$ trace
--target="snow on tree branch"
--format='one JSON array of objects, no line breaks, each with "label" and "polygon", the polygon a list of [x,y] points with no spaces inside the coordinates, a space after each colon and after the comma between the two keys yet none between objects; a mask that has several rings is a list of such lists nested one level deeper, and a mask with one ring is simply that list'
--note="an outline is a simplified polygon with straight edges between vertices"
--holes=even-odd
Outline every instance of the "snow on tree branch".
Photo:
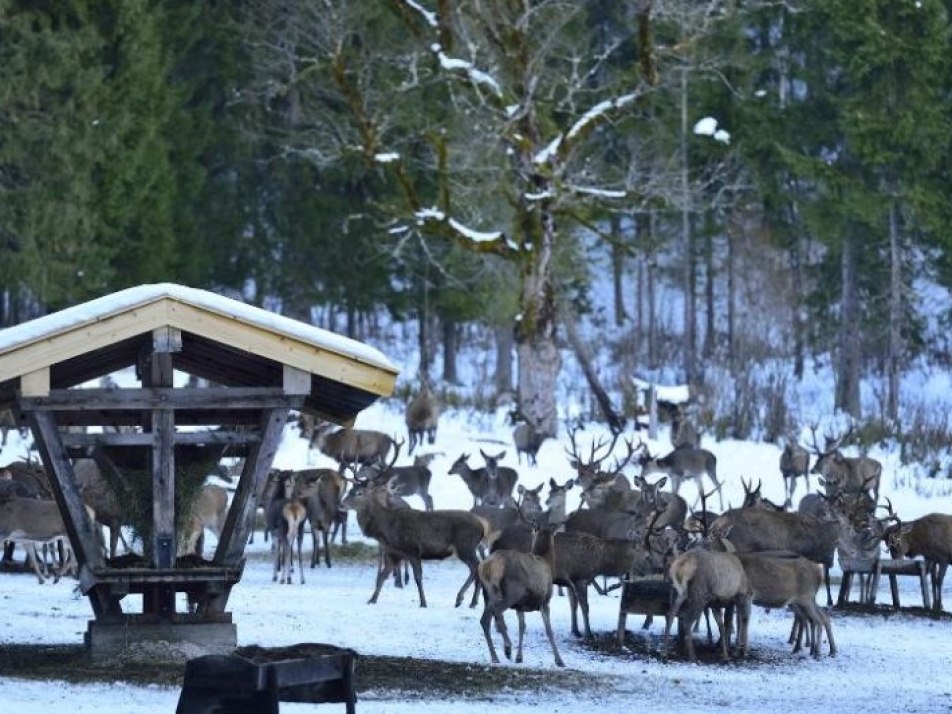
[{"label": "snow on tree branch", "polygon": [[440,45],[434,43],[430,48],[438,59],[442,68],[449,71],[463,73],[474,86],[482,85],[488,87],[497,98],[501,98],[502,92],[498,82],[489,74],[477,68],[469,61],[448,57]]},{"label": "snow on tree branch", "polygon": [[402,0],[403,4],[418,13],[423,19],[426,24],[433,28],[438,28],[438,23],[436,13],[428,10],[413,0]]},{"label": "snow on tree branch", "polygon": [[559,135],[544,148],[535,154],[533,161],[538,165],[549,163],[553,163],[555,159],[566,154],[574,145],[598,123],[606,119],[613,113],[630,105],[639,97],[641,93],[631,93],[600,102],[588,110],[580,118],[573,122],[568,131]]},{"label": "snow on tree branch", "polygon": [[468,247],[479,252],[496,253],[505,256],[518,248],[500,231],[485,232],[476,230],[451,217],[446,216],[445,212],[435,207],[427,207],[416,211],[415,215],[418,225],[432,228],[437,227]]}]

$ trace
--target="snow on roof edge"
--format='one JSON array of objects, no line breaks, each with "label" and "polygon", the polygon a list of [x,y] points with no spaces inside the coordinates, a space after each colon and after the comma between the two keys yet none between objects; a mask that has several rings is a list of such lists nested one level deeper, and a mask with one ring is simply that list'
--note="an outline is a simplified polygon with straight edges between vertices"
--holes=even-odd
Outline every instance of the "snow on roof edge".
[{"label": "snow on roof edge", "polygon": [[170,283],[159,283],[136,286],[119,291],[13,326],[0,330],[0,354],[49,337],[166,298],[255,325],[262,328],[291,337],[396,374],[400,371],[382,352],[366,344],[324,329],[208,291]]}]

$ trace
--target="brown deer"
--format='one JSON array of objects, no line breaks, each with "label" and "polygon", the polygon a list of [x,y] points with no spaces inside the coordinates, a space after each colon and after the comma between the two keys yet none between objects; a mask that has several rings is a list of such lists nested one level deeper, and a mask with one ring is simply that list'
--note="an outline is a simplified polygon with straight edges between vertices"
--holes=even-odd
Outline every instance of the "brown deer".
[{"label": "brown deer", "polygon": [[484,609],[480,622],[493,664],[500,663],[489,630],[491,620],[495,620],[497,630],[503,638],[506,659],[511,659],[512,647],[503,613],[510,608],[517,612],[519,630],[516,663],[523,662],[523,645],[525,629],[525,612],[532,611],[540,612],[556,666],[563,667],[564,663],[558,651],[551,626],[549,607],[553,591],[552,550],[544,557],[509,549],[503,549],[493,553],[478,565],[478,576],[484,592]]},{"label": "brown deer", "polygon": [[290,584],[292,571],[295,540],[297,547],[298,565],[301,585],[305,582],[302,553],[304,526],[307,516],[307,509],[303,502],[294,496],[296,478],[293,471],[283,471],[277,477],[280,492],[283,497],[273,499],[268,505],[266,517],[271,534],[274,557],[273,581],[277,581],[283,584]]},{"label": "brown deer", "polygon": [[785,488],[785,505],[787,509],[791,508],[796,485],[797,478],[803,477],[806,484],[806,489],[809,493],[810,485],[809,479],[810,469],[810,454],[807,449],[796,443],[788,442],[781,453],[779,465]]},{"label": "brown deer", "polygon": [[431,391],[428,383],[424,379],[421,383],[421,389],[410,401],[406,407],[405,418],[409,438],[408,453],[411,456],[416,445],[422,445],[425,437],[430,445],[435,443],[440,411],[440,405],[436,395]]},{"label": "brown deer", "polygon": [[675,411],[672,417],[670,434],[673,449],[686,448],[698,449],[700,445],[700,438],[697,429],[692,421],[686,417],[680,405]]},{"label": "brown deer", "polygon": [[705,476],[710,480],[717,491],[721,509],[723,509],[722,483],[717,480],[716,469],[716,457],[709,451],[702,449],[687,447],[678,448],[663,457],[652,456],[645,446],[639,458],[643,477],[657,472],[670,476],[673,494],[679,494],[680,488],[685,479],[690,479],[697,482],[699,493],[702,488],[702,481]]},{"label": "brown deer", "polygon": [[323,454],[340,463],[359,464],[384,463],[395,444],[394,440],[386,434],[374,430],[339,428],[335,430],[331,422],[317,422],[308,448],[318,448]]},{"label": "brown deer", "polygon": [[383,465],[378,463],[364,467],[360,473],[361,478],[368,478],[374,480],[385,478],[391,493],[404,498],[411,496],[418,496],[423,502],[426,510],[433,510],[433,500],[429,493],[432,474],[426,463],[425,459],[421,460],[418,455],[412,465],[404,466],[389,466],[385,471]]},{"label": "brown deer", "polygon": [[893,558],[903,558],[915,556],[923,556],[931,575],[932,593],[932,610],[942,611],[942,587],[947,568],[952,559],[952,515],[932,513],[907,523],[902,523],[893,512],[890,504],[889,510],[897,522],[885,530],[885,541]]},{"label": "brown deer", "polygon": [[846,457],[839,451],[842,445],[854,431],[853,424],[845,433],[840,435],[825,434],[825,448],[820,449],[816,440],[816,427],[810,427],[813,434],[812,450],[818,456],[810,473],[822,475],[828,496],[833,496],[840,492],[848,494],[869,493],[873,504],[878,502],[882,469],[882,463],[869,457]]},{"label": "brown deer", "polygon": [[537,465],[537,454],[541,446],[548,437],[539,431],[519,409],[513,409],[509,415],[510,423],[515,426],[512,436],[517,455],[517,461],[521,465],[522,454],[526,455],[527,465],[533,466]]},{"label": "brown deer", "polygon": [[679,638],[688,659],[693,662],[697,661],[692,632],[704,609],[711,607],[720,635],[722,661],[728,661],[729,624],[725,628],[725,619],[721,609],[727,605],[736,608],[739,622],[738,631],[738,647],[742,656],[746,656],[748,648],[748,626],[753,592],[742,563],[734,553],[712,551],[705,548],[696,548],[677,555],[667,568],[667,576],[674,590],[675,596],[667,614],[662,648],[663,654],[667,656],[671,625],[676,617],[679,624]]},{"label": "brown deer", "polygon": [[711,528],[720,533],[730,533],[730,539],[738,554],[765,551],[786,551],[800,555],[824,566],[825,579],[829,605],[833,605],[829,578],[829,569],[832,565],[837,547],[853,557],[863,546],[863,537],[856,532],[846,516],[836,509],[831,509],[823,519],[796,513],[755,508],[730,509],[713,522]]},{"label": "brown deer", "polygon": [[468,465],[469,455],[464,453],[453,463],[448,473],[452,475],[458,475],[463,480],[473,497],[473,506],[484,504],[498,506],[505,502],[507,498],[511,497],[517,476],[514,470],[506,468],[500,473],[497,469],[495,478],[491,476],[489,464],[491,459],[499,460],[506,452],[502,452],[498,457],[490,457],[481,450],[486,466],[474,469]]},{"label": "brown deer", "polygon": [[329,546],[330,534],[336,522],[341,497],[345,487],[345,481],[338,471],[334,469],[321,468],[295,471],[295,487],[294,496],[304,504],[312,538],[312,549],[310,567],[315,568],[320,559],[321,545],[323,546],[324,561],[327,568],[331,567],[330,550]]},{"label": "brown deer", "polygon": [[[386,483],[360,479],[354,477],[350,501],[356,510],[358,523],[365,535],[378,541],[385,552],[385,565],[378,573],[375,589],[369,601],[375,604],[384,582],[402,560],[410,561],[420,600],[420,607],[427,607],[422,584],[422,560],[441,560],[454,555],[469,568],[470,574],[457,594],[456,606],[461,605],[466,589],[476,581],[478,561],[477,549],[490,533],[486,521],[468,512],[459,510],[444,510],[422,511],[394,508],[389,504]],[[474,589],[471,607],[477,604],[479,589],[477,585]]]},{"label": "brown deer", "polygon": [[202,487],[197,496],[193,501],[189,510],[186,531],[184,541],[179,551],[180,554],[191,553],[203,558],[204,544],[204,531],[207,527],[218,539],[224,527],[228,506],[228,495],[226,489],[216,484],[207,484]]}]

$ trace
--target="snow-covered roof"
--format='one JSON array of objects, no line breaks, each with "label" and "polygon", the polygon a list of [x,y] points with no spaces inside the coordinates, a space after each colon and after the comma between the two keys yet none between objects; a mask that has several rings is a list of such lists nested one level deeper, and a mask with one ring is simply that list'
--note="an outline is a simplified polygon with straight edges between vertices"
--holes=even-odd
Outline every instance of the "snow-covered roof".
[{"label": "snow-covered roof", "polygon": [[[332,382],[336,391],[353,389],[365,394],[362,404],[391,393],[399,370],[386,356],[371,346],[293,319],[207,291],[169,283],[142,285],[117,292],[0,331],[0,385],[28,374],[72,360],[79,366],[69,376],[88,380],[98,370],[115,368],[121,361],[134,363],[138,341],[151,337],[153,330],[168,327],[180,330],[195,349],[189,354],[187,344],[181,356],[183,370],[214,378],[216,370],[236,369],[227,362],[249,358],[243,374],[250,373],[256,365],[266,362],[290,366],[313,374],[325,388]],[[242,381],[236,372],[223,383]],[[57,386],[74,386],[66,382]]]}]

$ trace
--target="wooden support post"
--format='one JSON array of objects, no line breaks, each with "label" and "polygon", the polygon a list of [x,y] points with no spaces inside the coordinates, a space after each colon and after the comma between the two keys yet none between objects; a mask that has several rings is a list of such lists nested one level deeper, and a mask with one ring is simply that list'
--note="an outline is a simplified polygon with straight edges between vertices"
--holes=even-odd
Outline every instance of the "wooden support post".
[{"label": "wooden support post", "polygon": [[[249,455],[245,463],[213,560],[216,565],[232,566],[237,567],[240,563],[252,526],[258,502],[280,442],[289,413],[289,409],[274,409],[263,412],[260,441],[251,445]],[[229,593],[227,591],[209,602],[209,610],[214,611],[223,610]]]},{"label": "wooden support post", "polygon": [[66,453],[52,412],[28,412],[28,418],[45,470],[51,475],[50,484],[79,566],[79,576],[81,584],[89,596],[94,613],[98,619],[122,614],[119,598],[111,595],[107,589],[96,587],[92,571],[104,568],[104,560],[93,525],[86,510],[77,486],[71,462]]}]

